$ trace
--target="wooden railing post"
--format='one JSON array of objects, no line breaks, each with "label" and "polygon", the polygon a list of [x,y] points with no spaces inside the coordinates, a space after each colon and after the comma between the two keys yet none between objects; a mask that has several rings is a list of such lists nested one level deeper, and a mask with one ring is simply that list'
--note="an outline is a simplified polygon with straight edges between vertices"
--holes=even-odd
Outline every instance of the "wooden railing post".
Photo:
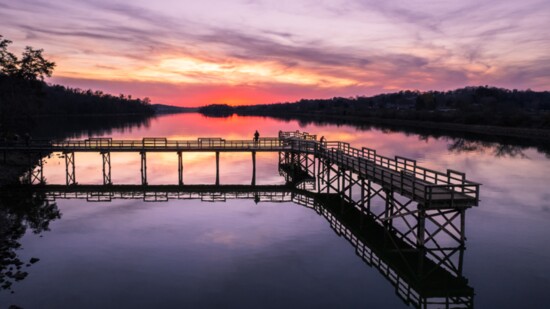
[{"label": "wooden railing post", "polygon": [[216,181],[216,185],[219,185],[220,181],[219,183],[219,162],[220,152],[218,151],[216,151]]},{"label": "wooden railing post", "polygon": [[145,151],[141,151],[140,153],[141,159],[141,170],[140,168],[141,174],[141,181],[142,185],[146,185],[148,184],[147,179],[147,168],[146,153]]},{"label": "wooden railing post", "polygon": [[180,186],[184,184],[183,179],[183,165],[182,152],[180,151],[177,152],[178,158],[178,183]]},{"label": "wooden railing post", "polygon": [[256,185],[256,151],[252,151],[252,178],[251,185],[254,186]]}]

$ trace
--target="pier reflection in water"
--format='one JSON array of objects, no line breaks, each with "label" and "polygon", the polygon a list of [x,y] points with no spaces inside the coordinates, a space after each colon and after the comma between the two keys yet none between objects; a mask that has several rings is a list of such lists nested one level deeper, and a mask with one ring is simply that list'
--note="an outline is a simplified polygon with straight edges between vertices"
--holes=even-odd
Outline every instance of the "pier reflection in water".
[{"label": "pier reflection in water", "polygon": [[[368,265],[377,269],[395,288],[395,292],[407,304],[420,308],[472,308],[474,301],[474,290],[462,274],[463,256],[465,245],[464,232],[464,208],[426,208],[412,199],[389,190],[374,181],[369,181],[368,186],[360,183],[352,173],[330,165],[328,161],[311,161],[299,155],[283,152],[279,157],[279,173],[286,180],[284,185],[191,185],[31,185],[7,189],[24,196],[39,197],[45,205],[54,205],[57,199],[84,199],[89,202],[106,202],[118,199],[140,199],[147,202],[160,202],[172,200],[198,199],[202,201],[221,202],[231,199],[253,199],[256,203],[267,202],[291,202],[311,209],[326,219],[337,234],[345,238],[355,249],[357,255]],[[49,220],[59,218],[52,215]]]}]

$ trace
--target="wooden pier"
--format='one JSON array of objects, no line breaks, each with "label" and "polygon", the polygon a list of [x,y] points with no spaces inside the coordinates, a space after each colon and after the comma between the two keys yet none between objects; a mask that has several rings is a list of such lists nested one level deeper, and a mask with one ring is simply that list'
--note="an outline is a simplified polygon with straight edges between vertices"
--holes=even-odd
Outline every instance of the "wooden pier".
[{"label": "wooden pier", "polygon": [[[309,192],[327,196],[337,195],[346,206],[367,215],[378,224],[390,227],[406,242],[428,249],[437,247],[436,238],[446,238],[463,246],[465,242],[465,213],[468,208],[478,205],[480,184],[467,180],[464,173],[452,170],[441,172],[421,167],[413,160],[397,156],[393,158],[377,155],[376,150],[365,147],[355,148],[344,142],[319,140],[315,135],[297,131],[293,132],[280,132],[278,137],[255,140],[227,140],[220,138],[201,138],[191,141],[174,141],[163,138],[144,138],[140,141],[114,140],[107,138],[92,138],[84,140],[53,142],[37,141],[0,146],[0,150],[5,154],[10,152],[27,153],[30,158],[42,157],[55,152],[65,155],[66,187],[78,185],[75,169],[76,164],[75,155],[81,152],[96,152],[102,155],[103,185],[114,186],[111,176],[111,153],[118,152],[136,153],[141,156],[141,188],[150,187],[147,176],[147,152],[171,152],[177,155],[178,184],[173,184],[180,189],[175,193],[198,188],[184,184],[183,173],[183,156],[189,152],[215,152],[216,177],[214,185],[221,188],[225,185],[220,184],[220,154],[227,152],[251,152],[252,166],[251,188],[256,186],[256,152],[278,152],[279,173],[285,178],[287,185]],[[43,172],[45,167],[41,158],[29,171],[24,180],[28,184],[41,186],[45,183]],[[147,199],[154,200],[164,196],[147,196]]]},{"label": "wooden pier", "polygon": [[[255,184],[256,152],[276,152],[286,155],[287,164],[294,164],[295,160],[305,160],[305,170],[309,170],[316,162],[318,171],[322,168],[327,172],[355,174],[355,177],[349,179],[348,187],[355,183],[354,179],[367,180],[378,184],[387,190],[396,191],[425,206],[433,208],[462,207],[477,206],[479,199],[479,184],[466,180],[465,174],[451,170],[440,172],[417,166],[416,161],[398,156],[391,158],[378,155],[374,149],[366,148],[355,148],[344,142],[318,141],[315,135],[299,132],[280,132],[278,137],[268,138],[261,138],[257,141],[251,140],[227,140],[220,138],[201,138],[191,141],[175,141],[164,138],[144,138],[140,140],[113,140],[109,138],[92,138],[84,140],[53,142],[49,141],[33,141],[29,143],[19,143],[8,145],[1,145],[0,149],[4,154],[15,151],[45,155],[54,152],[64,153],[67,185],[76,184],[75,165],[75,153],[84,152],[92,152],[101,153],[103,160],[103,184],[112,184],[110,154],[116,152],[127,152],[138,153],[141,157],[141,183],[147,186],[147,152],[172,152],[178,155],[178,185],[184,185],[182,155],[187,152],[214,152],[216,156],[216,184],[219,184],[219,160],[221,152],[248,152],[252,153],[253,175],[251,183]],[[39,162],[38,173],[33,173],[32,182],[43,182],[43,163]],[[327,189],[346,189],[344,183],[342,188],[338,188],[332,180],[325,184]]]}]

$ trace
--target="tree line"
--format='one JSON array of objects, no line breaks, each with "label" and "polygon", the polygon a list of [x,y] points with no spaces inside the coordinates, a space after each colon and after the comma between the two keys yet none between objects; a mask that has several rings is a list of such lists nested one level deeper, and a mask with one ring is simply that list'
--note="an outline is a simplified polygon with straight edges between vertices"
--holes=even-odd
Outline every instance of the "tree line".
[{"label": "tree line", "polygon": [[200,112],[209,115],[229,115],[233,113],[244,115],[258,115],[284,117],[295,115],[315,118],[317,116],[347,118],[379,118],[484,125],[515,127],[542,128],[550,129],[550,92],[546,91],[541,92],[515,90],[485,86],[477,87],[467,87],[449,91],[401,91],[396,93],[384,94],[369,97],[365,96],[349,97],[336,97],[329,99],[305,99],[295,102],[289,102],[248,106],[209,105],[201,108]]},{"label": "tree line", "polygon": [[80,115],[103,114],[140,114],[146,116],[154,115],[154,110],[148,98],[141,99],[123,95],[116,96],[104,93],[100,91],[85,90],[57,85],[48,85],[43,79],[51,76],[55,67],[55,63],[46,59],[43,54],[43,49],[37,49],[27,46],[19,58],[7,49],[12,42],[0,36],[0,132],[11,131],[23,121],[30,122],[38,116],[45,115]]}]

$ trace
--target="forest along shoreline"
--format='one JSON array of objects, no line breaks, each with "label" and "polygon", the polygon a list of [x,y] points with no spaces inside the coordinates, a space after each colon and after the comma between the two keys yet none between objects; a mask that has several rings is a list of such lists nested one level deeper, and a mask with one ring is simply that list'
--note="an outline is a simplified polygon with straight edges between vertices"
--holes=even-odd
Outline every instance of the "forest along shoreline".
[{"label": "forest along shoreline", "polygon": [[550,130],[540,129],[495,126],[462,124],[426,121],[410,120],[394,119],[367,117],[350,116],[322,115],[317,115],[294,113],[289,113],[286,117],[274,115],[264,115],[274,118],[304,120],[308,119],[323,120],[329,122],[332,120],[336,122],[341,120],[348,121],[352,124],[368,124],[383,125],[392,127],[394,126],[443,130],[494,136],[513,137],[535,139],[543,140],[550,142]]},{"label": "forest along shoreline", "polygon": [[331,121],[348,121],[358,125],[367,124],[423,128],[491,135],[537,139],[550,141],[550,91],[538,92],[527,90],[514,90],[485,86],[467,87],[445,92],[433,91],[424,92],[414,91],[405,91],[368,97],[360,96],[348,98],[336,97],[329,99],[304,99],[294,102],[241,106],[233,106],[218,104],[203,106],[198,111],[205,115],[218,117],[235,114],[245,116],[265,116],[283,119],[296,119],[302,121],[316,120]]},{"label": "forest along shoreline", "polygon": [[[148,98],[134,98],[130,95],[122,95],[116,96],[99,91],[85,90],[57,85],[47,84],[44,79],[52,76],[55,64],[44,57],[42,49],[37,49],[27,46],[19,57],[9,51],[9,47],[12,42],[0,36],[0,144],[7,146],[19,143],[32,143],[33,138],[61,139],[73,136],[83,131],[92,132],[136,125],[146,124],[149,119],[155,116],[155,108]],[[37,154],[32,154],[4,151],[0,156],[0,185],[19,183],[22,176],[36,165],[41,157]],[[52,115],[62,117],[62,121],[49,121],[44,119]],[[86,120],[72,121],[71,116],[87,117]],[[99,115],[117,116],[115,117],[96,117]]]}]

